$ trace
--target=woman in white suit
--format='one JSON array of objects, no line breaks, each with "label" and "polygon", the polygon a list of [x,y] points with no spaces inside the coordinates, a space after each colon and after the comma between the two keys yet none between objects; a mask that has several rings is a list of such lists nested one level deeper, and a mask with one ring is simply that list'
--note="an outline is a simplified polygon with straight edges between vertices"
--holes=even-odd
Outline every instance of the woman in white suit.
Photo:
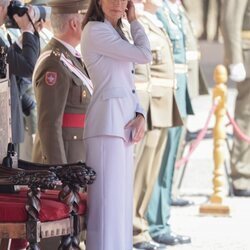
[{"label": "woman in white suit", "polygon": [[[94,86],[94,92],[87,112],[84,136],[86,144],[86,163],[97,171],[97,179],[89,190],[89,213],[87,231],[87,250],[132,250],[132,208],[133,186],[133,143],[140,141],[144,135],[145,121],[143,110],[139,104],[134,83],[134,63],[147,63],[151,61],[151,53],[148,39],[142,27],[136,19],[133,1],[121,0],[92,0],[86,16],[82,36],[81,47],[83,59]],[[126,13],[130,25],[134,44],[130,44],[126,39],[121,29],[121,17]]]}]

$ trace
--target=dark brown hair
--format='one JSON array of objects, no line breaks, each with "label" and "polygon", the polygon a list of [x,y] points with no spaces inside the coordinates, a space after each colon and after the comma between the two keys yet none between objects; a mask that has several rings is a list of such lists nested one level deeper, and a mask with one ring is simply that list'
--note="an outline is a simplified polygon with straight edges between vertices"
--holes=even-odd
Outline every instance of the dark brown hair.
[{"label": "dark brown hair", "polygon": [[[90,21],[95,21],[104,22],[105,17],[100,4],[100,0],[91,0],[91,1],[86,14],[84,20],[82,24],[82,29],[84,28],[86,24]],[[122,22],[120,17],[117,24],[120,29],[122,26]]]}]

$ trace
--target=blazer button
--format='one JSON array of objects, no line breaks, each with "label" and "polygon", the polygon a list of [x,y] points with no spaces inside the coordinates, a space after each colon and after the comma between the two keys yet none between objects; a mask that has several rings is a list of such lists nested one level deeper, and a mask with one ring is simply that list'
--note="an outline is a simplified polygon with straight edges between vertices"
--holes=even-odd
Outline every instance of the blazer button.
[{"label": "blazer button", "polygon": [[136,91],[135,90],[134,88],[132,91],[132,92],[134,95]]},{"label": "blazer button", "polygon": [[131,73],[134,74],[136,72],[133,70],[131,70]]}]

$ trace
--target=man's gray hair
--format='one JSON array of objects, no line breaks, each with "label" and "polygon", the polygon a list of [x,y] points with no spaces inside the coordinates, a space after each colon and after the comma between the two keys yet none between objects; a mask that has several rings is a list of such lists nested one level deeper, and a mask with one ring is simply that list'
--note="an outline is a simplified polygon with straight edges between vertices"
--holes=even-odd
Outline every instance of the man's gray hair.
[{"label": "man's gray hair", "polygon": [[6,7],[9,3],[9,0],[0,0],[0,6]]},{"label": "man's gray hair", "polygon": [[68,24],[69,20],[76,16],[76,14],[51,14],[51,24],[53,31],[54,34],[62,34],[66,32],[68,27]]}]

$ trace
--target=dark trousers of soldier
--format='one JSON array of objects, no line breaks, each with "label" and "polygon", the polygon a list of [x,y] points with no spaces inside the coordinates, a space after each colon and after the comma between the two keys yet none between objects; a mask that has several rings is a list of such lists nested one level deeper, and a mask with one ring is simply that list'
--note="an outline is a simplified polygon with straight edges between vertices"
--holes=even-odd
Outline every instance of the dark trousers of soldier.
[{"label": "dark trousers of soldier", "polygon": [[[250,190],[250,145],[237,137],[237,135],[234,135],[234,139],[232,152],[231,159],[231,169],[232,173],[231,174],[234,188],[242,190]],[[237,84],[238,93],[235,105],[235,118],[236,122],[239,126],[244,134],[250,136],[250,78],[248,78],[243,82]]]},{"label": "dark trousers of soldier", "polygon": [[168,134],[167,145],[164,153],[160,170],[157,181],[156,181],[153,192],[148,208],[147,217],[149,225],[149,231],[151,236],[155,237],[161,234],[168,234],[171,232],[169,223],[170,213],[170,204],[171,196],[172,182],[177,152],[180,141],[181,134],[182,130],[182,127],[175,127],[168,130]]},{"label": "dark trousers of soldier", "polygon": [[167,128],[155,128],[155,129],[147,131],[145,138],[145,145],[142,156],[137,165],[134,182],[134,204],[133,231],[133,240],[134,244],[145,241],[150,241],[151,239],[148,229],[149,229],[148,225],[147,220],[145,216],[147,209],[152,193],[154,185],[158,176],[161,164],[161,160],[166,146],[167,136]]}]

